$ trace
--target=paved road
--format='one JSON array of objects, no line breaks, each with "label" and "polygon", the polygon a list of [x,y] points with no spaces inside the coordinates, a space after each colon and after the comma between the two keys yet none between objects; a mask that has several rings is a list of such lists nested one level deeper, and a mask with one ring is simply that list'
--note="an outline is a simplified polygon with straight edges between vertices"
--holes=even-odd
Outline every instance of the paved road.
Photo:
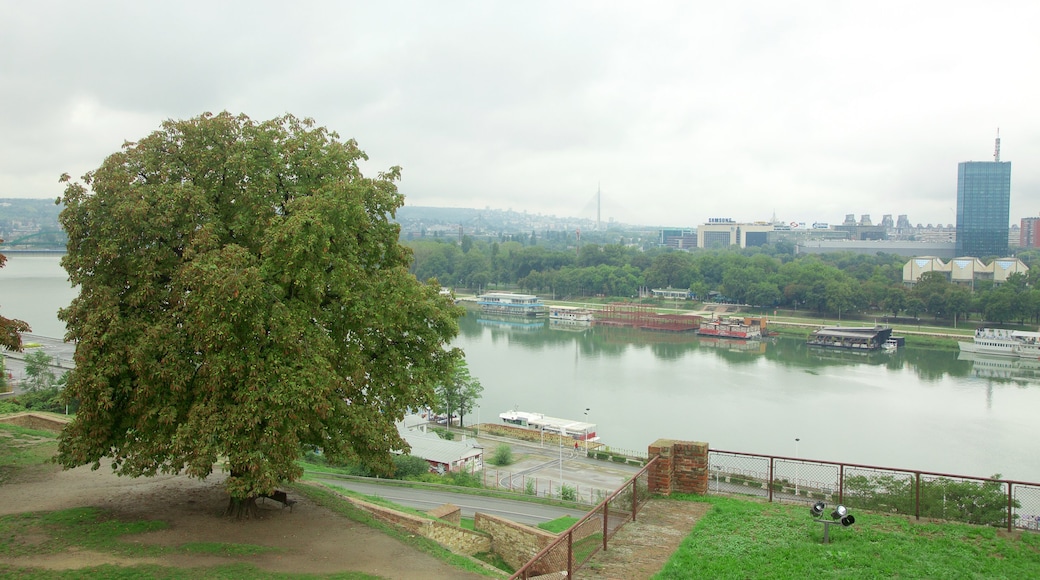
[{"label": "paved road", "polygon": [[346,489],[367,495],[379,497],[401,505],[425,511],[449,503],[460,507],[463,517],[472,517],[477,511],[528,525],[535,525],[565,516],[582,517],[588,512],[584,510],[574,509],[518,500],[504,499],[444,491],[438,489],[418,488],[401,486],[390,483],[379,483],[358,478],[338,478],[329,476],[317,479],[321,483]]}]

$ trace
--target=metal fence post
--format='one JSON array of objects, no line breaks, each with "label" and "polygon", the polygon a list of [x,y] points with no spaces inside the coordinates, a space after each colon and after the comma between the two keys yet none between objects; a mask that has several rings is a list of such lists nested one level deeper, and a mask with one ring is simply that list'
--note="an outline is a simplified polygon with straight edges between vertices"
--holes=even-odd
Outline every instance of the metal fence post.
[{"label": "metal fence post", "polygon": [[775,458],[771,456],[769,458],[768,470],[767,485],[767,494],[768,502],[773,502],[773,484],[775,476],[774,468],[774,464]]},{"label": "metal fence post", "polygon": [[845,465],[840,463],[839,470],[839,479],[838,483],[839,493],[839,497],[838,501],[840,505],[844,503],[844,471]]},{"label": "metal fence post", "polygon": [[636,521],[637,510],[638,508],[638,487],[637,482],[638,478],[632,478],[631,483],[631,504],[632,508],[631,517],[631,521]]},{"label": "metal fence post", "polygon": [[920,518],[920,502],[921,480],[921,472],[915,472],[916,477],[915,494],[915,518],[919,520]]},{"label": "metal fence post", "polygon": [[573,578],[573,564],[574,560],[573,555],[573,526],[571,530],[568,534],[568,538],[567,547],[568,545],[567,558],[568,561],[567,566],[567,578]]},{"label": "metal fence post", "polygon": [[1012,484],[1009,480],[1007,483],[1007,497],[1008,501],[1007,524],[1007,530],[1011,532],[1013,528],[1013,509],[1012,488]]}]

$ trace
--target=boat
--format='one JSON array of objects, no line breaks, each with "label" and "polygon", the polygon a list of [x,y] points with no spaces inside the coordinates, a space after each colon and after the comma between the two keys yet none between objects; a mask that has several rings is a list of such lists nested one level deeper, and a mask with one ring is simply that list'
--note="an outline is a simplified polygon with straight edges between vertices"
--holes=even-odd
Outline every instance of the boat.
[{"label": "boat", "polygon": [[575,307],[559,306],[550,306],[548,309],[548,315],[551,322],[560,322],[580,324],[591,324],[594,318],[593,311],[588,309]]},{"label": "boat", "polygon": [[546,314],[545,304],[535,295],[520,294],[507,292],[490,292],[478,296],[477,303],[485,314],[504,316],[527,317],[540,317]]},{"label": "boat", "polygon": [[714,318],[702,322],[696,332],[699,335],[726,338],[753,340],[762,339],[762,327],[764,323],[763,319],[732,317],[724,319]]},{"label": "boat", "polygon": [[890,338],[883,343],[882,343],[881,347],[883,351],[888,352],[895,352],[898,348],[899,345],[897,340]]},{"label": "boat", "polygon": [[500,418],[504,423],[521,427],[544,433],[556,433],[573,438],[577,441],[584,441],[593,442],[599,440],[595,430],[597,425],[587,422],[546,416],[542,414],[515,410],[511,410],[500,414]]},{"label": "boat", "polygon": [[958,341],[960,351],[985,355],[1035,359],[1040,359],[1040,332],[1036,332],[991,328],[980,328],[976,330],[972,341]]},{"label": "boat", "polygon": [[855,351],[876,351],[881,350],[883,345],[891,338],[892,328],[887,326],[877,325],[869,327],[844,327],[840,326],[824,327],[814,330],[807,339],[807,345],[815,347],[837,348]]}]

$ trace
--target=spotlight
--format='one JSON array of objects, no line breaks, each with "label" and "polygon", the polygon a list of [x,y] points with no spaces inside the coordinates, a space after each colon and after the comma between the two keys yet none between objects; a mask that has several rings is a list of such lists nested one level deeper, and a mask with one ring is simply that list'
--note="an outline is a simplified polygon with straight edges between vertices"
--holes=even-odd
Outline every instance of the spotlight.
[{"label": "spotlight", "polygon": [[855,519],[848,511],[846,507],[842,505],[837,505],[831,515],[832,519],[839,520],[842,525],[847,527],[853,525],[855,521]]},{"label": "spotlight", "polygon": [[811,508],[811,512],[812,517],[817,518],[822,516],[826,507],[825,503],[821,501],[817,501]]}]

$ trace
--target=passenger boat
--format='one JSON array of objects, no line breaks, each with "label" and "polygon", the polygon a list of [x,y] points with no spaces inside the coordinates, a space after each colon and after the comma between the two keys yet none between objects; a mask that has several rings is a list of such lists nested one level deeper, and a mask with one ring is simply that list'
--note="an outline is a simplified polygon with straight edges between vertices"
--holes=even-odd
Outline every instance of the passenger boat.
[{"label": "passenger boat", "polygon": [[888,352],[895,352],[898,348],[898,342],[890,338],[883,343],[881,347],[883,351]]},{"label": "passenger boat", "polygon": [[1036,332],[989,328],[981,328],[976,330],[972,341],[959,341],[958,344],[961,351],[992,356],[999,356],[1040,359],[1040,332]]},{"label": "passenger boat", "polygon": [[726,338],[756,340],[762,338],[762,319],[755,319],[735,317],[725,319],[717,318],[702,322],[696,331],[698,335]]},{"label": "passenger boat", "polygon": [[587,441],[591,442],[600,440],[595,433],[596,425],[592,423],[546,416],[540,413],[536,413],[513,410],[499,414],[502,421],[507,424],[518,426],[541,432],[558,433],[564,436],[568,436],[578,441]]},{"label": "passenger boat", "polygon": [[562,306],[551,306],[548,308],[550,321],[559,321],[563,322],[591,324],[594,318],[593,311],[588,309],[582,308]]},{"label": "passenger boat", "polygon": [[529,317],[537,317],[546,315],[546,309],[544,304],[538,296],[505,292],[490,292],[478,296],[477,303],[485,314],[504,316]]}]

